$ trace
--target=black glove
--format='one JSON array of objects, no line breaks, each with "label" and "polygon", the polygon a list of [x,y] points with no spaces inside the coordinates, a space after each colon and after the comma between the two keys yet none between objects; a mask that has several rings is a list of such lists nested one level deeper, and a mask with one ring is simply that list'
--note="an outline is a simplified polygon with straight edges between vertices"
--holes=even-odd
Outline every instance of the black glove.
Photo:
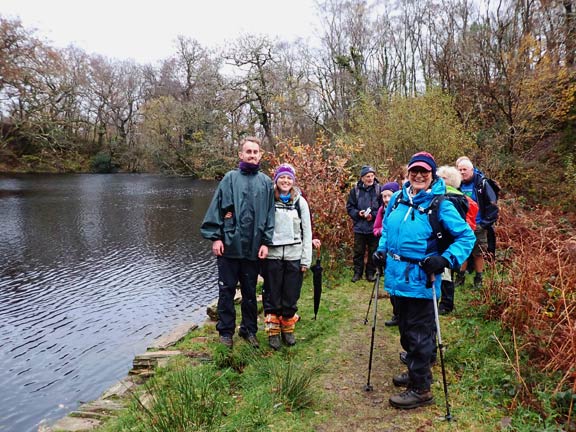
[{"label": "black glove", "polygon": [[377,251],[373,253],[372,257],[372,261],[375,266],[384,269],[386,265],[386,257],[384,253],[382,252]]},{"label": "black glove", "polygon": [[448,260],[442,256],[437,255],[426,258],[421,265],[423,269],[427,275],[437,274],[441,274],[445,267],[450,267],[450,264]]}]

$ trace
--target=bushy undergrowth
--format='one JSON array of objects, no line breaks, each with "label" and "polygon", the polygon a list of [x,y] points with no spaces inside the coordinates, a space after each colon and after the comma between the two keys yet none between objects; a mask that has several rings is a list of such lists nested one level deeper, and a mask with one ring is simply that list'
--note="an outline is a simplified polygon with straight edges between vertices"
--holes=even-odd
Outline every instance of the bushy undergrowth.
[{"label": "bushy undergrowth", "polygon": [[297,185],[301,187],[311,207],[314,226],[314,234],[322,240],[324,250],[328,250],[332,258],[337,261],[347,260],[351,255],[352,223],[346,211],[346,203],[353,179],[358,178],[351,172],[351,167],[353,155],[361,150],[361,146],[349,144],[331,142],[320,136],[315,144],[302,144],[292,141],[286,141],[278,144],[276,154],[265,155],[270,168],[269,174],[273,176],[273,170],[281,163],[290,163],[296,168]]},{"label": "bushy undergrowth", "polygon": [[[560,415],[566,423],[574,420],[576,397],[576,238],[572,227],[548,211],[539,208],[526,213],[516,201],[502,202],[498,227],[499,252],[493,270],[494,278],[487,283],[483,291],[483,301],[488,307],[487,316],[501,321],[514,335],[513,351],[508,353],[519,383],[518,396],[522,401],[549,415]],[[545,389],[533,375],[531,370],[542,370],[557,378],[553,386]],[[518,357],[528,354],[528,363],[518,361]]]}]

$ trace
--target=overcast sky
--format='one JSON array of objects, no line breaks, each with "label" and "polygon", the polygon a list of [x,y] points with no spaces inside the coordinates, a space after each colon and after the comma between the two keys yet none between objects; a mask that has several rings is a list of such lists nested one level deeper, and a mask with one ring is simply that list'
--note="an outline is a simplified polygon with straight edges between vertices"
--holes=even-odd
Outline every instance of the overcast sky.
[{"label": "overcast sky", "polygon": [[0,0],[0,14],[7,18],[20,18],[25,29],[38,29],[37,35],[49,41],[50,46],[61,47],[74,44],[90,54],[95,53],[118,59],[133,59],[140,63],[153,63],[175,53],[175,39],[180,34],[197,40],[205,47],[223,46],[229,41],[244,33],[264,34],[290,41],[300,37],[306,40],[314,37],[318,28],[318,20],[314,0],[163,0],[159,1],[127,0]]}]

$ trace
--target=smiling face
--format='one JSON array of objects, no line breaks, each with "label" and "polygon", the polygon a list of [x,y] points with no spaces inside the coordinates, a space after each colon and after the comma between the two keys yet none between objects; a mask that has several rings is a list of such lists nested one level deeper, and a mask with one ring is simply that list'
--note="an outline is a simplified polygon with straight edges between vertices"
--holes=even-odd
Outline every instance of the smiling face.
[{"label": "smiling face", "polygon": [[239,157],[242,162],[244,162],[256,165],[258,164],[262,156],[259,144],[255,142],[251,141],[246,141],[243,145],[239,153]]},{"label": "smiling face", "polygon": [[432,182],[432,172],[422,167],[417,166],[409,170],[409,180],[413,190],[416,193],[422,190],[427,190],[430,186]]},{"label": "smiling face", "polygon": [[276,184],[278,189],[281,194],[287,194],[292,188],[294,184],[294,181],[291,176],[287,175],[282,175],[277,179]]},{"label": "smiling face", "polygon": [[381,192],[381,194],[384,206],[386,208],[393,194],[393,191],[389,190],[385,190]]}]

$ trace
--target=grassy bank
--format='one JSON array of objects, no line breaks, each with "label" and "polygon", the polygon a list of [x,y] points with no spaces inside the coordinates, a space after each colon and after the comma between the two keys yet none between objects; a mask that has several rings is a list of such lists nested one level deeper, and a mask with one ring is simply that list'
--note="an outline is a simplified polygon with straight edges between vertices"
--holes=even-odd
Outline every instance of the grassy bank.
[{"label": "grassy bank", "polygon": [[[299,311],[302,318],[297,327],[297,346],[274,352],[269,349],[263,331],[258,334],[262,348],[257,352],[236,336],[234,349],[230,352],[219,345],[213,323],[191,333],[176,347],[186,353],[158,371],[129,403],[130,407],[120,416],[109,421],[100,431],[287,431],[343,431],[358,430],[431,431],[560,430],[554,423],[553,401],[547,395],[555,377],[546,377],[538,371],[531,371],[526,382],[526,360],[514,353],[518,343],[494,321],[483,320],[484,312],[478,301],[482,293],[474,292],[470,281],[456,293],[456,310],[452,315],[441,317],[442,335],[446,351],[445,358],[453,422],[442,421],[446,412],[440,364],[433,367],[435,405],[410,411],[400,411],[389,406],[388,397],[398,391],[391,383],[392,376],[403,371],[398,355],[400,348],[397,328],[385,328],[383,322],[390,317],[391,308],[388,299],[379,300],[372,369],[370,380],[375,390],[366,393],[373,314],[368,314],[368,324],[364,324],[372,284],[364,281],[352,285],[348,271],[325,270],[323,295],[318,320],[312,320],[312,275],[306,278]],[[542,398],[540,408],[548,409],[547,418],[519,402],[518,396],[525,385],[540,385]],[[524,382],[516,371],[524,369]]]}]

